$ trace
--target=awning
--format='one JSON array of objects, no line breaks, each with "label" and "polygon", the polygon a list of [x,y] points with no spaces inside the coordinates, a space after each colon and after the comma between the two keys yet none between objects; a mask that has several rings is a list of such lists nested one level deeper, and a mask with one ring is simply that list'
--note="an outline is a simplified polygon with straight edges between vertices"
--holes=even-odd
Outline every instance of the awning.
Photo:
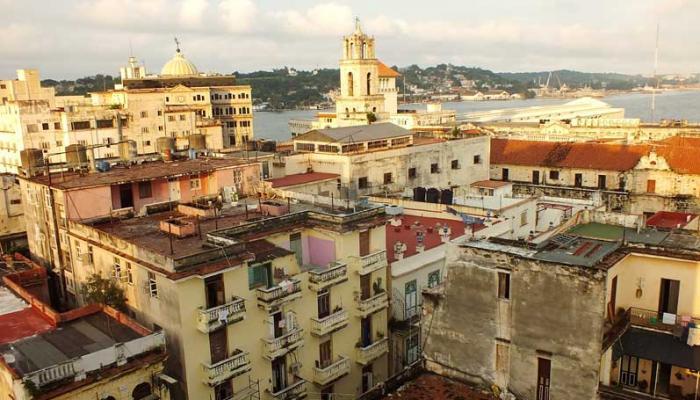
[{"label": "awning", "polygon": [[624,334],[613,346],[613,358],[617,361],[623,354],[633,356],[663,363],[696,370],[700,370],[700,346],[691,346],[687,345],[685,338],[676,337],[671,334],[636,328],[630,328]]}]

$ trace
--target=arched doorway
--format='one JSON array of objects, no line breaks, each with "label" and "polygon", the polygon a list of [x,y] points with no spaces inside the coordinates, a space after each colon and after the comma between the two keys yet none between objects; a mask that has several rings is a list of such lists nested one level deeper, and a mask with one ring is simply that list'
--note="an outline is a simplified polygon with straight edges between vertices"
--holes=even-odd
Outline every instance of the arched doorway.
[{"label": "arched doorway", "polygon": [[371,73],[367,73],[367,77],[366,88],[367,95],[371,95]]},{"label": "arched doorway", "polygon": [[132,392],[132,396],[133,400],[138,400],[143,399],[151,395],[151,386],[148,382],[144,382],[139,384],[134,388]]},{"label": "arched doorway", "polygon": [[349,96],[353,96],[354,94],[354,85],[353,76],[352,72],[349,72],[348,75],[347,83],[348,87],[348,94]]}]

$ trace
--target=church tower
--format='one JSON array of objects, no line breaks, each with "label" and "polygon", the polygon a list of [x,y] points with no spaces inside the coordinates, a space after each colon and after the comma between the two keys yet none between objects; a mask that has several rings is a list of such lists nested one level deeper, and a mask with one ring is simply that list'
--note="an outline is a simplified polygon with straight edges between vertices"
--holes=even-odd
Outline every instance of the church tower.
[{"label": "church tower", "polygon": [[379,62],[375,55],[375,47],[374,38],[363,33],[358,18],[356,20],[354,33],[343,38],[343,51],[340,63],[340,95],[336,100],[336,112],[339,125],[351,125],[358,122],[366,122],[368,113],[374,113],[378,119],[384,119],[385,115],[384,104],[384,96],[379,93]]}]

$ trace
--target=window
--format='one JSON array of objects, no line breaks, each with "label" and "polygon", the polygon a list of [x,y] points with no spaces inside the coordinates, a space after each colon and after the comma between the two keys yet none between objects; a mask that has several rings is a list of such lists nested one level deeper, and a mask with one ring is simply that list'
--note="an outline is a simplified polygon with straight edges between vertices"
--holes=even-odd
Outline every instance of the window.
[{"label": "window", "polygon": [[460,169],[459,160],[452,160],[451,163],[451,169],[456,170],[456,169]]},{"label": "window", "polygon": [[190,180],[190,189],[193,190],[200,190],[201,188],[201,180],[198,178],[194,178]]},{"label": "window", "polygon": [[164,129],[165,128],[161,125],[158,126],[158,131],[163,131]]},{"label": "window", "polygon": [[383,182],[384,184],[388,184],[392,183],[392,173],[384,173],[383,178]]},{"label": "window", "polygon": [[574,185],[576,187],[582,187],[583,185],[583,178],[581,173],[577,173],[575,174]]},{"label": "window", "polygon": [[147,118],[148,116],[148,115],[147,111],[141,111],[140,113],[140,117],[143,118]]},{"label": "window", "polygon": [[154,273],[149,271],[148,274],[148,287],[149,293],[152,298],[158,298],[158,289],[157,284],[156,277]]},{"label": "window", "polygon": [[361,189],[365,189],[369,187],[368,182],[368,178],[366,177],[360,177],[358,180],[358,188]]},{"label": "window", "polygon": [[118,280],[122,280],[122,272],[121,261],[118,257],[114,257],[113,260],[113,275],[114,279]]},{"label": "window", "polygon": [[540,182],[540,171],[534,170],[532,172],[532,183],[535,184],[539,184]]},{"label": "window", "polygon": [[356,144],[343,145],[342,147],[342,151],[343,153],[347,153],[364,150],[364,145],[362,144],[354,143]]},{"label": "window", "polygon": [[162,116],[163,115],[163,111],[162,110],[158,110],[157,113],[158,116]]},{"label": "window", "polygon": [[139,188],[139,195],[141,199],[149,198],[152,197],[152,185],[150,181],[146,181],[148,182],[139,182],[138,186]]},{"label": "window", "polygon": [[647,188],[646,192],[649,193],[655,193],[655,187],[656,183],[655,180],[647,180]]},{"label": "window", "polygon": [[38,126],[35,124],[27,124],[27,132],[30,133],[34,133],[38,132]]},{"label": "window", "polygon": [[184,114],[180,114],[179,116],[179,120],[181,121],[185,121],[186,119],[186,115]]},{"label": "window", "polygon": [[437,271],[430,272],[428,275],[428,287],[431,288],[436,286],[440,284],[440,270],[435,270]]},{"label": "window", "polygon": [[473,158],[473,163],[476,164],[481,164],[482,162],[482,160],[480,155],[474,155]]},{"label": "window", "polygon": [[92,265],[94,262],[94,256],[93,247],[92,245],[88,245],[87,250],[87,259],[88,263]]},{"label": "window", "polygon": [[168,117],[168,121],[170,122],[174,122],[176,119],[174,115],[169,115]]},{"label": "window", "polygon": [[97,120],[96,123],[96,127],[99,128],[113,128],[114,126],[114,121],[110,119],[103,119],[101,120]]},{"label": "window", "polygon": [[266,286],[268,281],[268,272],[270,264],[266,263],[267,264],[255,265],[248,268],[248,277],[249,289],[253,289],[262,286]]},{"label": "window", "polygon": [[601,189],[605,189],[606,187],[606,175],[598,175],[598,188]]},{"label": "window", "polygon": [[437,173],[439,173],[440,172],[439,167],[437,163],[432,163],[430,169],[432,174]]},{"label": "window", "polygon": [[56,140],[56,146],[58,147],[62,147],[63,145],[63,144],[62,140]]},{"label": "window", "polygon": [[54,129],[56,130],[60,130],[61,128],[61,123],[59,122],[55,122],[54,125]]},{"label": "window", "polygon": [[552,180],[558,180],[559,178],[559,171],[554,170],[550,170],[549,173],[549,179]]},{"label": "window", "polygon": [[509,345],[506,343],[502,343],[496,342],[496,371],[502,373],[506,373],[509,368]]},{"label": "window", "polygon": [[503,299],[510,299],[510,273],[506,272],[498,272],[498,298]]},{"label": "window", "polygon": [[49,123],[42,123],[42,130],[49,130]]},{"label": "window", "polygon": [[334,153],[338,153],[339,149],[337,146],[329,145],[319,145],[318,147],[318,151],[321,152]]},{"label": "window", "polygon": [[520,225],[521,227],[527,225],[528,221],[527,211],[523,211],[520,216]]},{"label": "window", "polygon": [[509,169],[507,168],[503,168],[502,171],[502,180],[505,181],[509,181]]},{"label": "window", "polygon": [[130,262],[126,262],[125,267],[125,278],[127,283],[131,285],[132,283],[133,285],[133,278],[132,267]]},{"label": "window", "polygon": [[387,147],[388,145],[388,141],[386,140],[378,140],[374,141],[371,141],[367,143],[367,147],[369,150],[374,149]]},{"label": "window", "polygon": [[408,144],[410,141],[410,137],[403,137],[405,138],[401,138],[393,139],[391,141],[391,145],[393,146],[397,146],[405,144]]},{"label": "window", "polygon": [[144,134],[150,133],[149,132],[149,128],[147,127],[142,127],[141,129],[141,133]]},{"label": "window", "polygon": [[413,179],[416,178],[417,174],[416,168],[414,167],[408,169],[408,175],[409,179]]},{"label": "window", "polygon": [[312,143],[296,143],[296,150],[299,151],[307,151],[311,152],[315,151],[315,145]]}]

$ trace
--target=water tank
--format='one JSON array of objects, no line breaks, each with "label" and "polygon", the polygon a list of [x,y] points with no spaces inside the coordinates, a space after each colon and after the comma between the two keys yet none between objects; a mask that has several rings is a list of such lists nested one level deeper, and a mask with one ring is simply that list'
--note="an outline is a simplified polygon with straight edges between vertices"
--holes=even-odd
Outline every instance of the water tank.
[{"label": "water tank", "polygon": [[97,160],[95,164],[95,167],[98,172],[106,172],[110,170],[110,164],[108,161],[104,160]]},{"label": "water tank", "polygon": [[44,162],[43,153],[41,149],[33,148],[28,148],[20,151],[20,156],[22,168],[27,176],[32,176],[37,173],[40,169],[44,167]]},{"label": "water tank", "polygon": [[87,166],[88,160],[85,146],[78,144],[73,144],[66,146],[66,158],[67,166],[71,168],[81,168]]},{"label": "water tank", "polygon": [[426,192],[426,202],[431,203],[439,203],[440,197],[440,190],[439,190],[435,188],[429,188]]},{"label": "water tank", "polygon": [[416,201],[425,202],[426,198],[426,189],[422,187],[417,187],[413,189],[414,197],[413,195],[413,200]]},{"label": "water tank", "polygon": [[189,145],[189,149],[199,150],[203,150],[206,149],[206,143],[205,136],[201,134],[193,134],[188,137]]},{"label": "water tank", "polygon": [[172,154],[175,149],[175,139],[170,137],[159,137],[156,141],[156,148],[158,152],[162,156],[165,161],[170,161],[172,158]]},{"label": "water tank", "polygon": [[441,191],[440,198],[440,203],[443,204],[451,205],[452,204],[453,196],[453,191],[450,189],[445,189]]},{"label": "water tank", "polygon": [[126,161],[133,160],[137,155],[137,146],[136,141],[132,140],[126,140],[119,143],[119,155],[120,159]]}]

